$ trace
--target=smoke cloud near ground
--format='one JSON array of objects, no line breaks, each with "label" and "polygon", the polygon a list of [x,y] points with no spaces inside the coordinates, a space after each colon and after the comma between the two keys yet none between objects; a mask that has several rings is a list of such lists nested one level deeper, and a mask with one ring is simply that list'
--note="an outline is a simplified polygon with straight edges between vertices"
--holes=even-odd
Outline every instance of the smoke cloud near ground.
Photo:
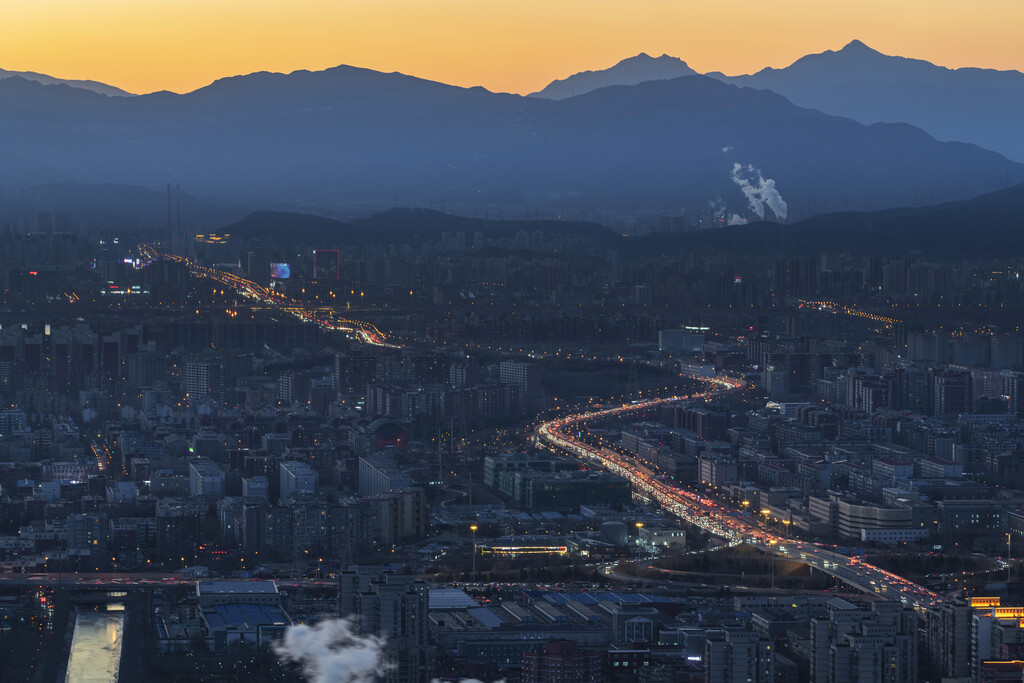
[{"label": "smoke cloud near ground", "polygon": [[[375,636],[363,636],[356,633],[353,620],[348,618],[326,620],[314,625],[298,624],[290,626],[286,629],[283,639],[272,646],[280,661],[300,664],[309,683],[373,683],[382,679],[392,669],[384,654],[386,639]],[[459,683],[485,683],[475,679],[463,679]]]},{"label": "smoke cloud near ground", "polygon": [[735,162],[730,176],[733,182],[740,188],[748,202],[751,210],[761,219],[765,218],[765,206],[769,209],[778,220],[785,220],[788,215],[788,205],[777,190],[773,179],[765,179],[759,170],[750,164],[745,165]]},{"label": "smoke cloud near ground", "polygon": [[299,663],[309,683],[372,683],[380,679],[389,669],[383,650],[385,639],[373,636],[361,636],[354,631],[352,619],[329,619],[314,625],[299,624],[288,627],[282,640],[273,645],[274,651],[282,661]]}]

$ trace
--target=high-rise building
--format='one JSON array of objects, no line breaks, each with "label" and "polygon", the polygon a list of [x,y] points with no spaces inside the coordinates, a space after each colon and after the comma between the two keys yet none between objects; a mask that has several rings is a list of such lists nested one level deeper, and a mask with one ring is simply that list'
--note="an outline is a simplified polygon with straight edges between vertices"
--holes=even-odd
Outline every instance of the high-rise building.
[{"label": "high-rise building", "polygon": [[340,613],[358,617],[357,627],[361,634],[380,636],[385,639],[384,656],[390,667],[381,680],[387,683],[426,683],[434,678],[434,648],[428,642],[428,587],[426,583],[411,576],[395,574],[383,567],[356,567],[340,573]]},{"label": "high-rise building", "polygon": [[374,540],[384,547],[389,547],[399,543],[420,540],[426,536],[428,514],[423,489],[412,487],[405,487],[376,494],[364,500],[377,509],[377,518],[379,522],[379,530]]},{"label": "high-rise building", "polygon": [[818,263],[811,259],[795,258],[776,260],[774,271],[773,288],[774,295],[779,297],[790,296],[805,296],[814,294],[817,290],[818,268]]},{"label": "high-rise building", "polygon": [[364,496],[370,496],[398,488],[403,488],[411,486],[411,481],[408,476],[401,471],[392,457],[384,452],[360,457],[359,462],[359,495]]},{"label": "high-rise building", "polygon": [[107,558],[108,536],[107,516],[102,513],[79,513],[68,515],[68,551],[88,551],[93,558]]},{"label": "high-rise building", "polygon": [[348,356],[337,353],[334,358],[332,377],[333,387],[336,392],[343,393],[354,393],[363,394],[368,384],[376,379],[379,356]]},{"label": "high-rise building", "polygon": [[866,607],[839,599],[831,599],[826,605],[827,616],[812,618],[810,623],[811,645],[811,682],[816,683],[890,681],[894,683],[911,683],[918,681],[917,624],[916,613],[897,602],[875,602]]},{"label": "high-rise building", "polygon": [[224,390],[224,366],[218,361],[207,361],[193,360],[185,363],[183,377],[183,385],[188,396],[198,398],[212,395],[217,396]]},{"label": "high-rise building", "polygon": [[158,557],[171,566],[192,563],[200,540],[200,529],[201,521],[206,512],[206,503],[179,499],[168,498],[157,501],[156,512],[156,547]]},{"label": "high-rise building", "polygon": [[968,604],[947,602],[937,609],[929,610],[926,615],[925,654],[924,660],[930,670],[922,673],[929,675],[935,679],[967,677],[971,675],[971,644],[972,610]]},{"label": "high-rise building", "polygon": [[1018,334],[1004,334],[1002,335],[992,335],[991,340],[991,365],[992,369],[1007,370],[1021,369],[1024,364],[1024,339]]},{"label": "high-rise building", "polygon": [[[999,660],[1009,659],[1003,654],[1005,650],[1015,650],[1019,652],[1024,642],[1024,630],[1019,616],[1005,616],[1000,614],[1002,610],[998,608],[991,610],[979,610],[973,614],[971,632],[971,650],[972,677],[980,682],[987,679],[983,676],[984,664]],[[1006,680],[996,678],[991,680]]]},{"label": "high-rise building", "polygon": [[704,649],[705,683],[773,683],[775,679],[773,650],[771,642],[763,638],[755,632],[740,628],[709,631],[705,640]]},{"label": "high-rise building", "polygon": [[253,477],[242,478],[242,496],[244,500],[265,501],[269,500],[269,482],[266,476],[258,475]]},{"label": "high-rise building", "polygon": [[1002,383],[1002,394],[1008,398],[1008,412],[1020,416],[1024,415],[1024,372],[1008,370],[1001,371]]},{"label": "high-rise building", "polygon": [[319,249],[313,251],[314,268],[313,279],[319,281],[325,281],[338,280],[340,277],[340,255],[338,250],[323,250]]},{"label": "high-rise building", "polygon": [[970,372],[951,369],[938,369],[933,372],[932,379],[933,398],[932,413],[937,416],[954,416],[971,412],[973,404],[973,386]]},{"label": "high-rise building", "polygon": [[542,649],[524,652],[523,657],[522,683],[597,683],[602,680],[601,667],[601,653],[591,650],[581,650],[575,641],[551,641],[544,644]]},{"label": "high-rise building", "polygon": [[308,464],[296,461],[288,461],[280,463],[280,501],[286,501],[301,496],[316,495],[319,476]]},{"label": "high-rise building", "polygon": [[543,394],[543,389],[541,385],[541,369],[539,365],[517,361],[502,361],[499,367],[501,383],[516,386],[520,389],[520,394],[527,398],[535,398]]},{"label": "high-rise building", "polygon": [[225,491],[225,474],[216,464],[209,460],[200,460],[191,462],[189,468],[189,494],[194,497],[204,497],[208,499],[214,499],[223,498]]}]

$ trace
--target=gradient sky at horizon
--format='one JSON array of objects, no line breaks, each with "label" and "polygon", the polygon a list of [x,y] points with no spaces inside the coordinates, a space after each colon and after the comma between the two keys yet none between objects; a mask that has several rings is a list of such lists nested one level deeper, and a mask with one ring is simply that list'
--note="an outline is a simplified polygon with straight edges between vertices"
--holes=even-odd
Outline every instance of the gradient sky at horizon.
[{"label": "gradient sky at horizon", "polygon": [[991,0],[970,4],[960,0],[730,0],[439,0],[89,0],[13,0],[0,6],[0,69],[43,72],[61,78],[98,80],[137,93],[166,89],[186,93],[222,77],[259,71],[317,70],[343,64],[403,73],[462,86],[481,85],[493,91],[528,93],[580,70],[604,68],[640,52],[678,56],[700,72],[750,73],[766,66],[783,67],[805,54],[840,48],[855,37],[881,52],[923,59],[949,67],[969,66],[1024,70],[1024,52],[1017,41],[1024,21],[1024,4],[1018,0]]}]

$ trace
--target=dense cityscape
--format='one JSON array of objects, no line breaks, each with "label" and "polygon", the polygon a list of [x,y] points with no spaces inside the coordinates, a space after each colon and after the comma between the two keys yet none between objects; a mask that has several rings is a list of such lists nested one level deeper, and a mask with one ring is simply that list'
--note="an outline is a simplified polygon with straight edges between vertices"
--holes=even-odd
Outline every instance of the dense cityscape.
[{"label": "dense cityscape", "polygon": [[[5,283],[0,342],[0,507],[0,645],[23,656],[2,658],[3,680],[62,680],[77,666],[111,667],[117,680],[299,680],[347,650],[313,647],[320,637],[374,651],[373,674],[382,680],[667,681],[1008,680],[1024,653],[1024,592],[1017,557],[1024,546],[1024,332],[1024,286],[1015,260],[950,262],[826,253],[814,258],[712,251],[678,256],[607,243],[549,221],[499,237],[444,228],[452,219],[422,210],[391,219],[431,225],[417,240],[389,245],[302,241],[284,224],[277,238],[242,222],[227,231],[196,233],[171,220],[158,232],[87,235],[44,213],[28,231],[10,225],[1,237]],[[636,218],[628,229],[665,239],[699,228],[681,217]],[[113,647],[83,654],[91,618]]]},{"label": "dense cityscape", "polygon": [[0,12],[0,683],[1024,683],[1024,53],[1019,49],[1024,3],[624,0],[179,2],[7,2]]}]

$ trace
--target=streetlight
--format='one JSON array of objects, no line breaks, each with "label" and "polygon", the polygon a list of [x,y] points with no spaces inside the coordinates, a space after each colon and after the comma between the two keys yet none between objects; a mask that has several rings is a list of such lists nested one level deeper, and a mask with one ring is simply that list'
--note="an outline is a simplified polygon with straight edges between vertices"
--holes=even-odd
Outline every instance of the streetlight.
[{"label": "streetlight", "polygon": [[477,548],[475,538],[478,527],[476,524],[473,524],[469,527],[472,533],[473,539],[472,569],[472,579],[475,584],[476,581],[476,554]]},{"label": "streetlight", "polygon": [[[792,522],[791,518],[783,520],[785,540],[789,541],[790,537],[789,532],[789,527]],[[786,576],[788,576],[788,565],[789,551],[787,548],[786,552],[785,561]]]},{"label": "streetlight", "polygon": [[1007,549],[1008,547],[1007,556],[1007,590],[1009,590],[1009,586],[1011,579],[1012,558],[1011,545],[1011,533],[1007,532]]},{"label": "streetlight", "polygon": [[[775,554],[772,550],[771,555],[771,589],[774,590],[775,586]],[[769,546],[775,546],[778,542],[774,539],[769,541]]]}]

